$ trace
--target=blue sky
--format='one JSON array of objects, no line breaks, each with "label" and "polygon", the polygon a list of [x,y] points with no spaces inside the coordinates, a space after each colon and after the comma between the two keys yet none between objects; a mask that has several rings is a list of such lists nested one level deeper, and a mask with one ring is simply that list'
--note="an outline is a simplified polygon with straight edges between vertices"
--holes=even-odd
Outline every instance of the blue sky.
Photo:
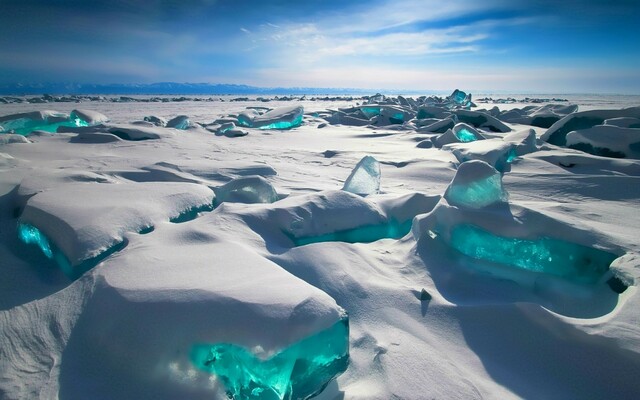
[{"label": "blue sky", "polygon": [[162,81],[232,83],[269,87],[330,87],[400,89],[406,91],[463,89],[477,91],[521,91],[545,93],[621,93],[640,94],[640,4],[638,0],[613,1],[501,0],[393,0],[343,1],[158,0],[138,1],[126,0],[94,1],[72,0],[0,0],[0,83],[76,82],[81,83],[149,83]]}]

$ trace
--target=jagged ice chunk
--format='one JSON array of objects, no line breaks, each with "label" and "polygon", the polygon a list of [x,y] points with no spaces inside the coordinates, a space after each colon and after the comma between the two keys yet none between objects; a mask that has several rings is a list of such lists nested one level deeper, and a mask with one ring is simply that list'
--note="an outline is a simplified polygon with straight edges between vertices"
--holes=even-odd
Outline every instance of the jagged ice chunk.
[{"label": "jagged ice chunk", "polygon": [[380,185],[380,175],[381,175],[379,162],[373,156],[364,156],[353,170],[345,182],[342,190],[364,196],[371,194],[379,193]]}]

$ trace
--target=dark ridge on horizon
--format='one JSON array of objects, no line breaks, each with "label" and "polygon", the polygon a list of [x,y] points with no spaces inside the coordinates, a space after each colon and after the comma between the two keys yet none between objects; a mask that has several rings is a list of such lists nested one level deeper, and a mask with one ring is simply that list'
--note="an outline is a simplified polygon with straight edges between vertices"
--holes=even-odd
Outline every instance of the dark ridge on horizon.
[{"label": "dark ridge on horizon", "polygon": [[391,93],[397,91],[378,89],[339,88],[322,88],[300,87],[282,88],[284,87],[269,88],[238,84],[187,83],[167,82],[159,82],[148,84],[86,84],[74,83],[0,84],[0,95],[41,95],[45,94],[58,95],[86,95],[91,94],[98,95],[250,95],[262,94],[277,95],[294,95],[343,94],[356,94]]}]

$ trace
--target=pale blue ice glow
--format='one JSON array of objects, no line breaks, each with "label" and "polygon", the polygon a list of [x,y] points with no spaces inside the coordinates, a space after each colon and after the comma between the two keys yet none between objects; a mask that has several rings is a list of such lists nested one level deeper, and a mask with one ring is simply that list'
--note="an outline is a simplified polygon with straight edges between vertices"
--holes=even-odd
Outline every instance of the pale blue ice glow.
[{"label": "pale blue ice glow", "polygon": [[468,183],[464,185],[460,184],[451,184],[448,188],[445,197],[450,204],[470,208],[481,208],[497,202],[506,201],[507,195],[502,186],[502,180],[499,172],[490,176]]},{"label": "pale blue ice glow", "polygon": [[366,156],[361,159],[345,182],[342,190],[363,196],[378,193],[380,186],[380,178],[381,174],[379,162],[373,156]]},{"label": "pale blue ice glow", "polygon": [[275,129],[279,130],[290,129],[298,126],[302,124],[303,119],[303,115],[298,115],[291,121],[279,121],[266,125],[258,127],[262,130],[268,130]]},{"label": "pale blue ice glow", "polygon": [[360,109],[364,115],[368,118],[371,118],[375,116],[380,115],[381,111],[381,107],[361,107]]},{"label": "pale blue ice glow", "polygon": [[462,142],[469,142],[476,141],[477,139],[476,135],[472,132],[469,130],[465,128],[460,128],[462,129],[454,130],[454,132],[455,136]]}]

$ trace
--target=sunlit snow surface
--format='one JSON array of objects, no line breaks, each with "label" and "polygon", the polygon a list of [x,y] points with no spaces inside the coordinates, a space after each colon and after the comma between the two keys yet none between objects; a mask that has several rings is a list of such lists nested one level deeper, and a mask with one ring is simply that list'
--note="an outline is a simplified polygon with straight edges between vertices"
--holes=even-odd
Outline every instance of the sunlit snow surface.
[{"label": "sunlit snow surface", "polygon": [[[639,260],[640,221],[635,217],[640,204],[639,117],[638,100],[585,98],[578,108],[569,102],[529,98],[527,103],[458,91],[434,96],[393,96],[204,98],[197,101],[143,101],[139,98],[61,103],[10,103],[0,105],[0,336],[0,398],[40,398],[269,399],[574,398],[635,398],[640,391]],[[618,110],[599,111],[597,106],[616,104]]]}]

